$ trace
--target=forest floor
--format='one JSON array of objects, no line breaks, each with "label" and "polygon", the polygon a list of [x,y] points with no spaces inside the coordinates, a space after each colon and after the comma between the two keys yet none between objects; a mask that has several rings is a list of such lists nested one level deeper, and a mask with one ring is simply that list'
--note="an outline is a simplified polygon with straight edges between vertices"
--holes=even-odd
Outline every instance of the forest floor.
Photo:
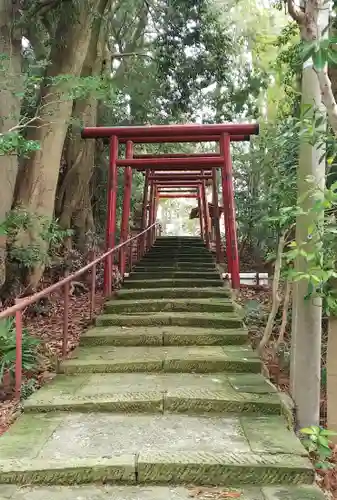
[{"label": "forest floor", "polygon": [[[27,315],[25,319],[25,324],[30,334],[42,340],[41,347],[39,369],[35,374],[27,374],[23,389],[23,397],[26,397],[54,376],[55,366],[55,360],[61,356],[62,348],[63,298],[58,292],[50,297],[46,308]],[[252,344],[255,348],[261,339],[271,305],[271,291],[269,286],[243,286],[237,298],[244,311]],[[286,332],[284,346],[280,355],[275,356],[273,352],[273,343],[278,335],[278,322],[276,317],[274,336],[264,350],[263,358],[270,375],[271,380],[281,391],[289,392],[289,361],[290,339]],[[81,332],[89,325],[89,293],[84,293],[71,296],[69,307],[69,333],[68,352],[78,345]],[[0,436],[17,417],[21,410],[21,405],[14,400],[12,391],[0,391]],[[330,499],[337,499],[337,446],[333,460],[336,465],[334,469],[323,471],[317,471],[317,481]],[[326,395],[323,389],[321,401],[321,425],[326,426]],[[101,311],[104,299],[103,294],[98,291],[96,295],[95,316]],[[243,267],[243,271],[255,269],[247,264]]]}]

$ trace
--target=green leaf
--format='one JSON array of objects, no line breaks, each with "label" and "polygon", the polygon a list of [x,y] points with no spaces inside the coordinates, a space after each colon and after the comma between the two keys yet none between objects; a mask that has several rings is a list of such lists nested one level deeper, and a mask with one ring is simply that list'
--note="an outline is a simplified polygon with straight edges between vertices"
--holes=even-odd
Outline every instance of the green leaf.
[{"label": "green leaf", "polygon": [[317,43],[316,41],[314,42],[304,42],[302,46],[301,54],[302,58],[303,61],[307,61],[312,56],[315,51],[317,47]]},{"label": "green leaf", "polygon": [[337,432],[329,430],[325,430],[325,429],[320,432],[320,434],[323,436],[336,436],[337,434]]},{"label": "green leaf", "polygon": [[314,52],[312,56],[314,67],[316,71],[322,71],[324,68],[326,64],[327,60],[327,51],[324,51],[320,49],[319,50]]},{"label": "green leaf", "polygon": [[312,435],[317,433],[317,430],[313,427],[309,427],[311,428],[304,428],[300,429],[300,432],[303,434],[308,435]]}]

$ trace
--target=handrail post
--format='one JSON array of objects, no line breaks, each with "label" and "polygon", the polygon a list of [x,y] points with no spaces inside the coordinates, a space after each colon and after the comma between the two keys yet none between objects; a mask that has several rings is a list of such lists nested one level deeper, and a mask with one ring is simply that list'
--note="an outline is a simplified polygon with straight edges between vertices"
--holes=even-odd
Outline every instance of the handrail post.
[{"label": "handrail post", "polygon": [[[16,343],[16,348],[15,371],[15,398],[19,401],[21,396],[22,378],[22,345],[23,329],[22,310],[18,310],[15,314],[15,321]],[[16,300],[16,304],[20,301]]]},{"label": "handrail post", "polygon": [[[96,280],[97,268],[96,264],[94,264],[91,270],[91,279],[90,294],[89,298],[90,302],[90,321],[92,321],[94,316],[95,307],[96,289]],[[92,259],[94,262],[95,258],[95,252],[92,252]]]},{"label": "handrail post", "polygon": [[68,346],[68,340],[69,318],[69,306],[70,282],[66,282],[64,285],[63,290],[64,310],[63,308],[63,329],[62,350],[62,354],[64,358],[67,354]]}]

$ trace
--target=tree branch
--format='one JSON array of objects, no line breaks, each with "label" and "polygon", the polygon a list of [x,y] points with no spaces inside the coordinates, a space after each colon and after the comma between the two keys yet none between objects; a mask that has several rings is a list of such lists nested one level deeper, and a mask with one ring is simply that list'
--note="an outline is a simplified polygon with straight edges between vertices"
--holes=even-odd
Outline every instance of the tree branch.
[{"label": "tree branch", "polygon": [[301,9],[301,8],[295,5],[294,0],[285,0],[285,3],[287,3],[288,12],[291,17],[297,22],[302,25],[305,21],[305,14]]}]

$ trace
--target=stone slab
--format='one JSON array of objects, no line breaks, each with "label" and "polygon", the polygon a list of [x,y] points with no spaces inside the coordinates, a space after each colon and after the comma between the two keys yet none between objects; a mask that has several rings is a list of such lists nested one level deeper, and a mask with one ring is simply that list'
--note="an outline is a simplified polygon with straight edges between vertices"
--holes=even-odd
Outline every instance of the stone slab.
[{"label": "stone slab", "polygon": [[221,500],[234,493],[240,495],[238,500],[325,500],[326,498],[321,490],[313,485],[265,487],[261,489],[256,487],[237,488],[197,487],[144,486],[118,486],[102,485],[62,486],[20,487],[4,485],[0,485],[0,500],[190,500],[194,496],[199,500]]},{"label": "stone slab", "polygon": [[257,453],[289,453],[307,456],[307,452],[294,432],[286,427],[284,417],[274,417],[256,416],[252,417],[246,416],[241,416],[241,423],[252,450]]},{"label": "stone slab", "polygon": [[[218,413],[241,413],[282,414],[281,401],[278,394],[272,393],[259,394],[245,393],[235,390],[229,382],[225,375],[219,374],[206,375],[196,374],[171,374],[127,373],[123,374],[103,374],[66,376],[61,375],[28,398],[24,404],[25,411],[46,412],[59,411],[108,412],[188,412],[193,414],[209,412]],[[66,390],[64,379],[69,379],[70,385],[69,391]],[[78,386],[75,392],[75,380]],[[57,383],[60,376],[60,384]]]},{"label": "stone slab", "polygon": [[[148,452],[183,453],[188,452],[221,453],[226,449],[236,454],[239,460],[241,455],[249,454],[256,450],[255,455],[265,454],[301,456],[305,454],[304,448],[299,449],[297,437],[285,427],[285,421],[275,415],[267,418],[280,428],[269,444],[263,441],[263,434],[266,428],[265,419],[233,416],[196,416],[171,414],[161,415],[137,415],[96,413],[68,413],[57,412],[48,414],[22,414],[9,430],[0,437],[0,461],[37,459],[54,460],[83,459],[115,456],[119,454],[134,454]],[[249,420],[255,423],[254,433],[249,427]],[[262,439],[262,445],[257,441]]]},{"label": "stone slab", "polygon": [[129,279],[124,281],[124,289],[134,289],[169,288],[184,288],[188,287],[197,288],[209,287],[213,288],[219,288],[223,287],[223,282],[220,278],[212,280],[194,279],[155,279],[133,280]]},{"label": "stone slab", "polygon": [[168,372],[194,372],[198,373],[227,371],[232,372],[247,372],[260,373],[261,363],[259,357],[250,347],[230,345],[226,346],[152,346],[130,347],[100,346],[87,347],[82,346],[74,350],[71,358],[60,362],[59,373],[96,373],[161,371]]},{"label": "stone slab", "polygon": [[234,306],[231,300],[225,298],[221,299],[185,298],[181,298],[169,299],[158,299],[154,301],[150,299],[139,299],[131,302],[127,302],[123,300],[116,300],[108,301],[105,305],[105,311],[110,314],[126,314],[145,311],[154,312],[167,312],[171,311],[180,312],[191,311],[195,312],[226,313],[234,311]]},{"label": "stone slab", "polygon": [[275,386],[261,374],[251,375],[253,374],[247,374],[240,373],[236,374],[228,374],[228,380],[235,390],[240,392],[253,393],[261,393],[278,392]]},{"label": "stone slab", "polygon": [[96,325],[99,326],[160,326],[177,326],[213,328],[242,328],[242,319],[233,312],[221,314],[217,313],[184,312],[180,313],[174,312],[149,312],[145,311],[141,313],[139,312],[132,314],[102,314],[96,318]]},{"label": "stone slab", "polygon": [[151,299],[174,298],[191,298],[195,297],[202,298],[224,298],[229,297],[230,293],[229,289],[224,286],[216,288],[209,288],[205,287],[201,288],[193,288],[186,286],[187,287],[175,288],[161,288],[139,289],[141,288],[133,289],[124,289],[116,291],[116,298],[124,300],[133,300],[149,298]]},{"label": "stone slab", "polygon": [[123,327],[119,326],[99,327],[95,327],[88,330],[81,335],[80,345],[87,346],[103,345],[122,346],[163,345],[171,346],[184,345],[240,345],[245,344],[248,340],[248,332],[245,328],[231,329],[201,328],[191,327],[167,326],[139,327]]},{"label": "stone slab", "polygon": [[206,476],[208,485],[225,485],[240,486],[244,484],[262,484],[266,485],[279,484],[312,484],[315,476],[311,462],[306,458],[299,455],[238,453],[229,451],[220,453],[199,451],[180,453],[162,451],[157,453],[153,452],[140,453],[137,466],[139,483],[152,484],[203,484]]},{"label": "stone slab", "polygon": [[32,459],[34,460],[21,459],[9,461],[4,461],[0,460],[0,483],[9,484],[16,484],[31,485],[40,484],[44,485],[61,484],[80,484],[100,482],[125,483],[131,484],[136,482],[136,457],[133,455],[119,455],[112,455],[106,458],[83,459],[75,458],[67,458],[67,460],[53,458],[48,460],[44,459]]}]

